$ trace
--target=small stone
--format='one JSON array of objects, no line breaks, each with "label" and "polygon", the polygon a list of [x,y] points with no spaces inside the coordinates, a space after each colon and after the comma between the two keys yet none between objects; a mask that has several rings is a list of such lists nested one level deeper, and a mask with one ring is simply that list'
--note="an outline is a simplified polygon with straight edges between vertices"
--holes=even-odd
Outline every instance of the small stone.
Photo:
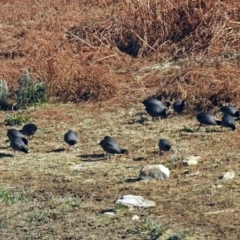
[{"label": "small stone", "polygon": [[188,156],[184,161],[183,159],[183,163],[188,166],[193,165],[197,165],[199,160],[200,158],[201,160],[201,156]]},{"label": "small stone", "polygon": [[217,185],[216,183],[215,188],[217,188],[217,189],[222,187],[224,185],[218,184]]},{"label": "small stone", "polygon": [[105,215],[112,217],[115,216],[115,213],[113,212],[104,212],[104,216]]},{"label": "small stone", "polygon": [[232,171],[228,171],[230,172],[227,172],[223,175],[222,180],[230,180],[234,178],[235,177],[235,173]]},{"label": "small stone", "polygon": [[70,170],[75,171],[79,171],[84,170],[87,168],[79,164],[76,165],[74,165],[70,167]]},{"label": "small stone", "polygon": [[89,183],[89,184],[97,182],[93,179],[87,179],[82,182],[84,183]]},{"label": "small stone", "polygon": [[153,207],[155,206],[155,202],[145,199],[141,196],[129,195],[125,195],[123,196],[115,202],[117,203],[115,204],[122,204],[128,206],[142,207],[144,208]]},{"label": "small stone", "polygon": [[133,221],[139,220],[140,219],[138,215],[133,215],[132,218]]},{"label": "small stone", "polygon": [[200,174],[200,171],[196,171],[196,172],[191,173],[186,176],[192,177],[190,176],[196,176]]},{"label": "small stone", "polygon": [[164,166],[160,164],[156,165],[147,165],[143,167],[140,171],[139,178],[142,180],[146,180],[152,178],[154,178],[158,180],[164,180],[169,177],[170,173],[169,169]]}]

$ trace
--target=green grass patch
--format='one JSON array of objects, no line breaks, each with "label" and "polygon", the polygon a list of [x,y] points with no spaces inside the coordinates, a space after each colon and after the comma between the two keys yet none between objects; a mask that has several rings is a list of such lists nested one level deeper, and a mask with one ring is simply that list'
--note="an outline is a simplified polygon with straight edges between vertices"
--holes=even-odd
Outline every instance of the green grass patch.
[{"label": "green grass patch", "polygon": [[24,201],[26,199],[26,195],[25,194],[20,192],[21,193],[13,193],[7,190],[1,189],[0,190],[0,202],[4,203],[8,205],[18,203]]}]

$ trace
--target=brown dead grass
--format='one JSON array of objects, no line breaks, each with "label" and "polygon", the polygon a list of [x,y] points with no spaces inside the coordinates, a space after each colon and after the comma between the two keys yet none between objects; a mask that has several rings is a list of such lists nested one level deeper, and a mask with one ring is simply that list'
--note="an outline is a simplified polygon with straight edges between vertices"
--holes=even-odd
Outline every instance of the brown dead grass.
[{"label": "brown dead grass", "polygon": [[[154,96],[171,99],[186,98],[189,102],[192,110],[201,108],[206,109],[211,108],[212,104],[217,105],[222,101],[231,102],[236,105],[239,101],[239,90],[238,77],[240,72],[239,67],[239,52],[240,48],[239,33],[240,22],[239,15],[240,9],[238,3],[233,1],[214,1],[210,0],[202,1],[141,1],[137,0],[114,2],[116,1],[97,1],[55,0],[50,2],[44,1],[29,1],[18,0],[14,1],[0,1],[0,41],[1,45],[0,56],[1,67],[0,72],[0,77],[6,80],[13,91],[17,88],[18,80],[24,73],[24,69],[28,68],[31,75],[36,79],[40,79],[48,84],[48,93],[52,101],[73,102],[96,100],[101,101],[109,99],[119,103],[120,98],[122,103],[126,99],[121,97],[131,92],[131,97],[126,100],[136,102],[145,97]],[[148,74],[138,74],[140,69],[156,64],[163,65],[170,64],[173,68],[161,70],[154,68],[148,68]]]}]

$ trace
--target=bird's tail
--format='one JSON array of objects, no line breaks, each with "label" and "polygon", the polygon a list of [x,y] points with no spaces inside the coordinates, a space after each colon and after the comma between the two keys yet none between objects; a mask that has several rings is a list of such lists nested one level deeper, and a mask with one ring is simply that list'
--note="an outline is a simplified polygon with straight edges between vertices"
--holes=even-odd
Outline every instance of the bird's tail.
[{"label": "bird's tail", "polygon": [[22,152],[27,153],[28,153],[28,149],[24,147],[22,147],[21,150]]},{"label": "bird's tail", "polygon": [[124,154],[129,154],[128,150],[126,149],[121,149],[121,153]]}]

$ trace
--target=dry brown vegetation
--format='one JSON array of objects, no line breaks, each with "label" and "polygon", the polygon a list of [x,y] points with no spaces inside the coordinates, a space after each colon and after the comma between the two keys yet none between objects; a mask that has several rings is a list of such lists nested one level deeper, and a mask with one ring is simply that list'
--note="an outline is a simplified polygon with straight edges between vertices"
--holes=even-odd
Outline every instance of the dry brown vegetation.
[{"label": "dry brown vegetation", "polygon": [[0,54],[1,69],[0,76],[8,82],[12,90],[17,88],[17,80],[24,74],[24,69],[28,68],[34,78],[40,79],[48,84],[48,93],[52,100],[65,102],[67,101],[78,102],[82,100],[103,100],[116,98],[118,102],[122,95],[131,95],[131,102],[150,96],[156,96],[171,99],[186,98],[190,104],[191,110],[200,108],[207,109],[224,101],[236,104],[240,101],[238,79],[240,72],[240,59],[239,55],[240,45],[239,33],[240,29],[240,8],[237,1],[215,1],[211,0],[189,1],[150,1],[131,0],[119,1],[84,1],[70,0],[34,1],[16,0],[16,1],[0,1],[0,41],[1,45]]}]

